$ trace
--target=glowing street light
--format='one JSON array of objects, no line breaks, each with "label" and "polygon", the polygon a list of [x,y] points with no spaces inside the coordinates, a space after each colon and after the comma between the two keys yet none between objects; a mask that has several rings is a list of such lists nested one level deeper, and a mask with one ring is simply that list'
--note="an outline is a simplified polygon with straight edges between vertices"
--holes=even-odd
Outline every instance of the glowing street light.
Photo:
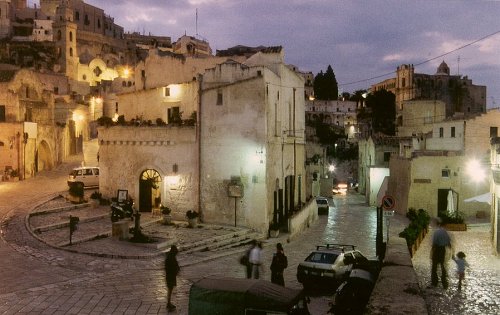
[{"label": "glowing street light", "polygon": [[470,178],[475,182],[479,182],[483,181],[486,177],[486,173],[484,169],[481,165],[478,160],[474,159],[468,162],[466,166],[466,171]]}]

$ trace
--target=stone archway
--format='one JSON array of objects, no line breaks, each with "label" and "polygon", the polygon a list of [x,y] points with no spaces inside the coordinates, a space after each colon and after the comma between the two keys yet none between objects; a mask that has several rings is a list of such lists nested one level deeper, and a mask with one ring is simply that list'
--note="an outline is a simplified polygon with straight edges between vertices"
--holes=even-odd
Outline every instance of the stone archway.
[{"label": "stone archway", "polygon": [[141,174],[139,181],[139,211],[144,212],[149,212],[155,207],[159,207],[161,200],[161,185],[162,181],[161,176],[157,170],[151,169],[145,169]]},{"label": "stone archway", "polygon": [[37,173],[38,172],[45,170],[51,170],[53,167],[53,163],[51,151],[49,146],[47,142],[43,140],[39,143],[38,149],[35,153],[35,164],[34,169]]}]

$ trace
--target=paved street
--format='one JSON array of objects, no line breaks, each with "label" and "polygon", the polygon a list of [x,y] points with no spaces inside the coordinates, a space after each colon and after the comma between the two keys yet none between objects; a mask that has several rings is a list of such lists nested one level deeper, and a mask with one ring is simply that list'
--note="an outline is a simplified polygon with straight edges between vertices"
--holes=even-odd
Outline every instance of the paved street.
[{"label": "paved street", "polygon": [[[28,212],[57,193],[66,190],[65,177],[72,165],[64,165],[53,171],[24,182],[0,183],[0,216],[2,239],[0,243],[0,314],[165,314],[166,295],[162,257],[143,259],[113,259],[72,253],[48,246],[34,238],[25,227],[25,219]],[[420,248],[413,260],[430,314],[495,314],[498,309],[500,292],[498,258],[492,255],[487,245],[489,233],[484,226],[476,226],[465,232],[453,233],[457,250],[464,250],[472,267],[467,276],[465,287],[461,294],[452,288],[446,291],[439,289],[427,289],[429,270],[428,241]],[[283,234],[277,239],[269,239],[264,249],[264,257],[267,264],[264,268],[264,279],[270,279],[269,265],[276,241],[283,242],[290,266],[285,270],[285,282],[288,287],[301,288],[295,277],[296,267],[316,244],[327,242],[334,243],[353,243],[368,256],[374,256],[376,217],[375,210],[364,205],[364,196],[352,195],[345,197],[335,197],[335,208],[331,208],[329,216],[323,216],[305,232],[289,242]],[[182,268],[174,298],[178,308],[176,314],[187,314],[188,296],[190,285],[194,281],[208,275],[244,277],[244,270],[238,262],[241,253],[233,251],[231,255],[192,265],[192,256],[180,253],[179,260]],[[310,308],[312,314],[327,314],[329,296],[312,296]]]}]

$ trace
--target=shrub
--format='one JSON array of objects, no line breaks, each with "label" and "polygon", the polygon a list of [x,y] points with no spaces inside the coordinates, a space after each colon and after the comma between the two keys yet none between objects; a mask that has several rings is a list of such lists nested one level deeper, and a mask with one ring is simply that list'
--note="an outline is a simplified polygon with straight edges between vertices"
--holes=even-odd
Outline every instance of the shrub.
[{"label": "shrub", "polygon": [[445,214],[440,216],[441,219],[443,224],[463,224],[464,222],[464,214],[460,212],[457,211],[455,215],[449,216],[451,215]]},{"label": "shrub", "polygon": [[157,118],[156,121],[156,125],[160,126],[164,126],[167,124],[161,119],[163,118]]},{"label": "shrub", "polygon": [[171,213],[171,209],[169,207],[162,205],[160,207],[161,213],[165,215],[169,215]]},{"label": "shrub", "polygon": [[97,123],[101,126],[103,126],[108,127],[113,125],[114,124],[113,120],[109,117],[105,116],[101,116],[101,117],[97,119]]},{"label": "shrub", "polygon": [[194,219],[198,217],[199,217],[199,213],[193,210],[188,210],[186,213],[186,217],[189,219]]},{"label": "shrub", "polygon": [[415,242],[419,234],[425,229],[426,229],[430,221],[430,217],[424,209],[419,209],[417,212],[414,208],[410,208],[407,213],[406,216],[410,221],[409,225],[399,234],[399,236],[405,238],[408,246],[412,246]]},{"label": "shrub", "polygon": [[101,199],[102,195],[100,192],[96,191],[94,191],[90,196],[91,199],[95,199],[99,200]]}]

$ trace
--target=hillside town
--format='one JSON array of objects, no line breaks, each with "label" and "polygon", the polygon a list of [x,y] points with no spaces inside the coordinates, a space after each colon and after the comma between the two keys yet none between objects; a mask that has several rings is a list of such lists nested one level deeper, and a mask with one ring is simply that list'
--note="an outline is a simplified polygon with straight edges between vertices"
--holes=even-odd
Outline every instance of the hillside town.
[{"label": "hillside town", "polygon": [[[195,211],[202,223],[246,228],[267,237],[272,229],[294,238],[318,220],[316,197],[332,197],[332,190],[339,184],[347,184],[347,190],[359,194],[368,207],[382,207],[383,198],[388,195],[397,200],[396,214],[405,217],[410,210],[426,209],[431,218],[448,217],[474,218],[487,221],[491,228],[489,242],[497,256],[500,249],[499,231],[500,177],[500,110],[486,107],[487,86],[477,85],[466,75],[452,75],[444,59],[433,74],[416,73],[413,64],[402,64],[395,69],[395,76],[367,87],[362,95],[339,95],[334,99],[320,99],[315,93],[315,73],[286,63],[284,46],[254,47],[241,45],[213,51],[208,41],[196,36],[184,35],[174,40],[167,36],[126,32],[108,12],[79,0],[41,0],[38,6],[29,7],[26,0],[0,0],[0,185],[15,181],[22,185],[81,156],[80,166],[98,167],[98,191],[101,199],[114,200],[120,191],[126,191],[139,213],[153,214],[168,206],[173,220],[182,220],[189,209]],[[383,103],[378,112],[393,112],[393,134],[380,132],[373,117],[378,113],[368,100],[379,92],[393,94],[394,103]]]}]

